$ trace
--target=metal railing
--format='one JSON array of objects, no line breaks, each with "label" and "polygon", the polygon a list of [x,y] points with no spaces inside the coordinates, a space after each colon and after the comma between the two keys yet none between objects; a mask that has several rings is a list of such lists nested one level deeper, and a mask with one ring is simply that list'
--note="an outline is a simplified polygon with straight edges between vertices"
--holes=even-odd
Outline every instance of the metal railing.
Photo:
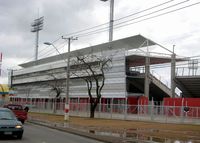
[{"label": "metal railing", "polygon": [[200,67],[199,67],[195,69],[191,69],[187,67],[177,67],[176,70],[176,76],[200,76]]},{"label": "metal railing", "polygon": [[[168,88],[170,88],[170,86],[168,80],[167,80],[156,72],[155,70],[150,70],[150,74],[156,79],[159,81],[160,81],[160,83]],[[130,67],[129,70],[130,73],[133,72],[140,74],[144,74],[145,72],[145,67],[143,66],[139,66],[135,67]]]},{"label": "metal railing", "polygon": [[[175,106],[151,105],[135,105],[115,104],[98,104],[98,105],[95,112],[95,118],[117,119],[126,120],[132,120],[151,121],[167,123],[181,123],[200,124],[200,107],[193,107]],[[25,105],[25,106],[29,106],[31,112],[50,113],[64,115],[64,102],[35,102],[31,104],[30,103]],[[70,103],[70,116],[89,117],[90,115],[90,104],[86,103]],[[18,104],[26,104],[21,102],[19,103],[18,101]]]}]

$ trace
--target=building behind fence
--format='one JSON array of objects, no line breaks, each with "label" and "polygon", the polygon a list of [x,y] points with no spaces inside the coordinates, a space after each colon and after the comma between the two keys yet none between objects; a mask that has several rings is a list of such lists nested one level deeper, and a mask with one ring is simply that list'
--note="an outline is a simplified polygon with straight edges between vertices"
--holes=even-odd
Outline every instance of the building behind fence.
[{"label": "building behind fence", "polygon": [[[96,109],[95,114],[95,118],[113,119],[128,120],[152,121],[156,122],[169,123],[183,123],[196,124],[200,124],[200,107],[176,106],[168,106],[161,104],[155,104],[153,101],[152,104],[146,105],[139,105],[141,104],[136,105],[116,104],[99,104]],[[53,113],[61,115],[64,115],[64,100],[59,102],[54,102],[53,100],[47,102],[43,101],[33,102],[28,104],[29,107],[31,112],[48,113]],[[89,117],[90,115],[90,104],[86,103],[71,103],[70,106],[70,116],[85,117]],[[20,104],[24,104],[24,106],[27,106],[26,102],[11,101],[14,103]]]}]

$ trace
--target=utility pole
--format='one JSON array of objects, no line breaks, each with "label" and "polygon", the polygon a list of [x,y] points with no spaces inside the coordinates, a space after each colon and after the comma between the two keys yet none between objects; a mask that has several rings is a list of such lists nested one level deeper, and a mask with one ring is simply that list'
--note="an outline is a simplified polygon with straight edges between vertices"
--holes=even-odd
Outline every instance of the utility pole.
[{"label": "utility pole", "polygon": [[71,37],[69,38],[64,38],[62,35],[62,39],[66,39],[64,40],[68,41],[68,49],[67,64],[67,69],[66,74],[67,72],[66,85],[66,96],[65,107],[64,120],[67,121],[69,120],[69,107],[70,101],[69,94],[69,90],[70,76],[70,51],[71,41],[73,40],[77,40],[77,36],[76,38]]},{"label": "utility pole", "polygon": [[[70,105],[69,91],[70,75],[70,51],[71,41],[76,40],[78,40],[77,36],[76,38],[71,37],[69,38],[64,38],[62,35],[62,39],[66,40],[68,43],[68,47],[67,62],[64,57],[61,58],[67,63],[66,74],[67,74],[66,81],[66,94],[65,105],[64,116],[64,120],[67,121],[69,120],[69,103]],[[52,45],[56,50],[59,54],[60,55],[62,56],[61,54],[53,43],[48,42],[44,42],[44,44],[48,45]]]},{"label": "utility pole", "polygon": [[39,35],[39,31],[42,30],[43,26],[43,23],[44,17],[40,17],[40,18],[35,19],[33,23],[31,25],[32,28],[31,31],[32,32],[36,33],[36,37],[35,50],[35,61],[38,60],[38,47]]}]

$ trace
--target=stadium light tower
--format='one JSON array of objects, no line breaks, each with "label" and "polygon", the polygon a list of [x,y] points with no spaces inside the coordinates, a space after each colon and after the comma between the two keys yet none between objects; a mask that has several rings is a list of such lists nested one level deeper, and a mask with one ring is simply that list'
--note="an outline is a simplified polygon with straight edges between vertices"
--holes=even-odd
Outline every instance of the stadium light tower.
[{"label": "stadium light tower", "polygon": [[[110,15],[109,28],[109,41],[110,43],[113,39],[113,30],[114,16],[114,0],[110,0]],[[105,2],[109,0],[99,0]]]},{"label": "stadium light tower", "polygon": [[40,17],[40,18],[35,19],[33,23],[31,24],[32,30],[31,28],[31,32],[35,32],[34,33],[36,32],[36,39],[35,54],[35,61],[38,60],[38,47],[39,35],[39,31],[42,30],[43,26],[43,23],[44,17]]}]

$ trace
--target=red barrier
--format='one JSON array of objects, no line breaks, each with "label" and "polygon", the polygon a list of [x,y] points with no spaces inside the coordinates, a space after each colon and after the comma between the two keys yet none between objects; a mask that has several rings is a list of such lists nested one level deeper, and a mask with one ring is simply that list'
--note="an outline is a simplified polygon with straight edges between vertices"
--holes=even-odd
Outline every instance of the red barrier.
[{"label": "red barrier", "polygon": [[164,107],[165,105],[168,109],[168,115],[172,115],[181,116],[181,112],[183,115],[183,116],[200,117],[200,98],[164,98],[163,103],[164,101]]},{"label": "red barrier", "polygon": [[[144,96],[135,96],[131,97],[128,97],[128,101],[127,99],[128,105],[130,105],[128,109],[128,113],[136,114],[138,111],[138,105],[148,105],[148,98]],[[140,110],[141,109],[142,112],[143,111],[147,112],[147,106],[140,106]],[[145,109],[142,109],[141,108],[143,108]]]},{"label": "red barrier", "polygon": [[196,107],[200,107],[200,98],[164,98],[163,102],[164,100],[164,106],[183,106]]}]

